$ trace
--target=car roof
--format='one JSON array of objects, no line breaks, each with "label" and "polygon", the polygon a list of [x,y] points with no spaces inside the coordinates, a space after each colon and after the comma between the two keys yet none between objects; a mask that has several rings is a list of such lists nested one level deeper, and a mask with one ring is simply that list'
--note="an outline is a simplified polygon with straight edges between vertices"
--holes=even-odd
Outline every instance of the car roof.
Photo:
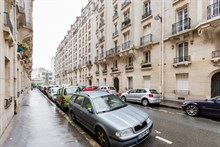
[{"label": "car roof", "polygon": [[94,98],[106,95],[112,95],[106,92],[100,91],[82,91],[84,92],[80,92],[80,94],[85,95],[91,98]]}]

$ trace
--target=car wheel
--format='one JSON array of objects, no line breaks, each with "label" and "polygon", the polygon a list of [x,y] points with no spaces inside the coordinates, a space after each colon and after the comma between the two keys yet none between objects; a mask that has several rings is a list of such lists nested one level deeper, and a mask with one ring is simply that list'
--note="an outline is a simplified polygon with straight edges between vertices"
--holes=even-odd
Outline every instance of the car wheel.
[{"label": "car wheel", "polygon": [[142,102],[143,107],[144,106],[148,106],[149,103],[147,99],[143,99]]},{"label": "car wheel", "polygon": [[193,116],[198,116],[200,112],[199,108],[197,107],[199,106],[193,105],[188,105],[185,110],[187,114],[187,115],[191,116],[195,117]]},{"label": "car wheel", "polygon": [[126,98],[127,97],[123,96],[121,98],[122,101],[126,102]]},{"label": "car wheel", "polygon": [[61,103],[61,108],[64,112],[65,110],[65,108],[63,103]]},{"label": "car wheel", "polygon": [[76,118],[74,112],[72,111],[70,111],[70,116],[73,121],[76,122]]},{"label": "car wheel", "polygon": [[109,143],[108,138],[106,134],[102,128],[98,127],[96,131],[96,135],[98,143],[103,147],[109,147]]}]

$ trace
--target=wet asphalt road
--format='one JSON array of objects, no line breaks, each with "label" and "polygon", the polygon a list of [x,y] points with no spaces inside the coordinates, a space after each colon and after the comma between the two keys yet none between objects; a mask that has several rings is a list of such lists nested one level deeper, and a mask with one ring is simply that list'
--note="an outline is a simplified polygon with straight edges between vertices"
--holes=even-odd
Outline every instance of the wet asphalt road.
[{"label": "wet asphalt road", "polygon": [[[34,146],[38,147],[51,146],[60,147],[58,146],[66,147],[97,146],[97,144],[93,145],[89,144],[88,137],[85,140],[85,136],[93,137],[92,142],[96,139],[87,130],[80,125],[76,125],[76,123],[74,128],[70,123],[66,118],[68,117],[68,112],[63,113],[59,111],[60,110],[46,98],[41,95],[38,91],[33,91],[29,97],[23,100],[21,109],[18,113],[19,117],[15,116],[12,123],[9,128],[6,132],[3,137],[5,140],[3,144],[1,144],[1,138],[0,141],[0,146],[6,147],[11,146],[25,146],[30,147]],[[190,117],[184,114],[181,110],[177,110],[169,108],[155,106],[149,107],[144,107],[138,104],[130,103],[129,104],[134,106],[147,112],[150,116],[154,123],[154,127],[152,132],[148,138],[143,142],[136,146],[141,147],[220,147],[220,120],[214,120],[209,118],[197,117],[199,118]],[[83,130],[75,129],[76,128],[83,128]]]},{"label": "wet asphalt road", "polygon": [[3,147],[90,147],[91,145],[80,132],[68,122],[54,106],[37,91],[33,89],[29,94],[23,101],[19,111],[17,115],[15,115],[13,119],[8,128],[3,135],[0,140],[0,146]]}]

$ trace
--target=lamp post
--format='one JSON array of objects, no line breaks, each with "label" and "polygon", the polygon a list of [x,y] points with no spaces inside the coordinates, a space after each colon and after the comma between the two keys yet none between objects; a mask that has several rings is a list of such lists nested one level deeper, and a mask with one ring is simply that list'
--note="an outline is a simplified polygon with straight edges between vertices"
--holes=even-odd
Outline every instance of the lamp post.
[{"label": "lamp post", "polygon": [[161,96],[162,100],[164,100],[164,44],[163,40],[164,36],[163,38],[164,34],[164,19],[163,21],[164,15],[164,0],[162,0],[161,11],[161,15],[157,14],[154,18],[156,20],[160,20],[161,24],[161,41],[160,39],[161,45],[161,51],[160,49],[161,55],[160,53],[161,57],[160,64],[161,65],[160,68],[161,66],[160,71],[161,69],[160,74],[160,82],[161,86],[160,84]]}]

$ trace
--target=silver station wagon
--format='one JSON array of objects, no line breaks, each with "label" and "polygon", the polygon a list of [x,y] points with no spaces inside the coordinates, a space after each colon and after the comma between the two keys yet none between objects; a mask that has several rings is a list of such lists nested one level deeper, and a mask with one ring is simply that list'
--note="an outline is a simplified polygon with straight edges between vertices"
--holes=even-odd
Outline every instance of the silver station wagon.
[{"label": "silver station wagon", "polygon": [[102,146],[132,146],[137,144],[145,140],[151,132],[153,125],[153,123],[149,117],[147,113],[132,106],[128,105],[124,102],[118,97],[113,94],[110,94],[106,92],[98,91],[87,91],[77,94],[73,94],[69,102],[69,110],[71,118],[75,121],[79,122],[89,130],[96,135],[98,143]]},{"label": "silver station wagon", "polygon": [[154,89],[150,89],[140,88],[138,89],[132,89],[124,93],[122,93],[121,98],[124,101],[136,102],[140,103],[144,106],[147,106],[149,104],[160,104],[161,100],[160,98],[160,94]]}]

